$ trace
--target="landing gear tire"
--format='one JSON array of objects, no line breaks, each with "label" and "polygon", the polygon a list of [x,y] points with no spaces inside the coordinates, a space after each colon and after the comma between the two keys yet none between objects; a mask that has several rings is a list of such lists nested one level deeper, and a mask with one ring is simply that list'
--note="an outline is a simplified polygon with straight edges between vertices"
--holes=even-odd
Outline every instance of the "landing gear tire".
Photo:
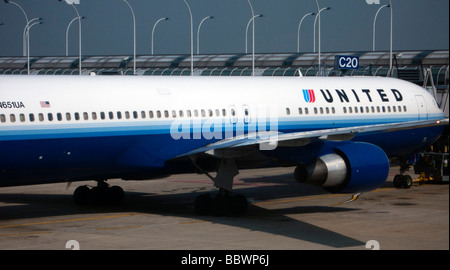
[{"label": "landing gear tire", "polygon": [[81,186],[75,189],[73,196],[74,202],[78,205],[83,205],[81,206],[88,205],[90,200],[90,196],[91,190],[86,186]]},{"label": "landing gear tire", "polygon": [[95,206],[106,205],[117,206],[121,204],[124,200],[125,194],[122,188],[118,186],[114,186],[110,187],[106,185],[100,185],[91,189],[87,186],[81,186],[76,189],[73,195],[74,202],[78,205],[83,206]]},{"label": "landing gear tire", "polygon": [[406,189],[411,187],[412,185],[412,180],[411,176],[407,175],[395,175],[394,180],[393,178],[393,183],[396,188],[404,188]]},{"label": "landing gear tire", "polygon": [[202,194],[197,197],[194,204],[195,210],[197,214],[202,215],[227,216],[236,216],[245,214],[248,208],[248,204],[247,200],[245,196],[239,194],[235,195],[224,194],[220,194],[213,198],[208,194]]}]

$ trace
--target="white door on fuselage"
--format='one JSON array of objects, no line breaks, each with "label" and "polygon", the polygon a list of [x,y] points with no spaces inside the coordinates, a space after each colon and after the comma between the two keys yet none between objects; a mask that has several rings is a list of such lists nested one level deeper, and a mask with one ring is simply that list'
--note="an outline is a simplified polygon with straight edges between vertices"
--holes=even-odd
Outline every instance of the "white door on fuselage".
[{"label": "white door on fuselage", "polygon": [[418,120],[427,120],[428,118],[428,114],[426,105],[424,97],[420,95],[417,95],[415,96],[418,108]]}]

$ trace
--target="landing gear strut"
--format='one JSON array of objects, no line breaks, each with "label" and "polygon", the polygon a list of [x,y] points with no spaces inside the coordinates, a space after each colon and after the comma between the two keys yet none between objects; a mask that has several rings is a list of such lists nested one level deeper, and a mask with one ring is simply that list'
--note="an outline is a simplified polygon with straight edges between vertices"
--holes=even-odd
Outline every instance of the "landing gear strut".
[{"label": "landing gear strut", "polygon": [[74,192],[73,196],[74,202],[78,205],[84,205],[82,206],[91,205],[118,205],[122,203],[124,199],[125,194],[122,188],[118,186],[110,186],[103,180],[96,182],[98,183],[96,187],[90,188],[87,186],[81,186],[77,188]]},{"label": "landing gear strut", "polygon": [[194,206],[196,213],[202,215],[230,216],[231,215],[241,215],[246,213],[248,206],[247,200],[245,196],[238,194],[231,194],[233,182],[233,178],[239,173],[234,159],[230,158],[221,158],[216,177],[212,177],[209,173],[205,171],[196,164],[195,159],[191,157],[194,165],[214,182],[215,186],[219,188],[219,192],[214,198],[209,194],[203,194],[198,196],[195,201]]}]

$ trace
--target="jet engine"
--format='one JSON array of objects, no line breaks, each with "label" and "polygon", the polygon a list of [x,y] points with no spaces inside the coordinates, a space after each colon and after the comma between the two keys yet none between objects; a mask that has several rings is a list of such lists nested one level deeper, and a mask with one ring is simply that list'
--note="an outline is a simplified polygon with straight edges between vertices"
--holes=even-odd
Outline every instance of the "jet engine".
[{"label": "jet engine", "polygon": [[328,191],[335,193],[352,193],[369,191],[377,188],[383,184],[388,177],[389,169],[389,162],[388,158],[383,150],[377,146],[370,143],[350,142],[333,147],[333,153],[327,154],[320,157],[315,161],[309,164],[301,164],[296,167],[294,174],[297,181],[304,183],[321,186]]}]

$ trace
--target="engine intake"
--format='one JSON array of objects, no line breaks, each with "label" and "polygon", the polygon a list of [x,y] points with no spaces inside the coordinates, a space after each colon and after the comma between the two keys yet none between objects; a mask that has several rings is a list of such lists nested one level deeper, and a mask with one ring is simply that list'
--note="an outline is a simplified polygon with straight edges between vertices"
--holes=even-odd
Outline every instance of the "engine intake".
[{"label": "engine intake", "polygon": [[306,165],[302,164],[296,167],[294,174],[297,181],[304,183],[320,186],[331,192],[346,193],[363,192],[372,190],[377,188],[385,182],[389,172],[389,161],[383,150],[373,144],[354,142],[350,142],[338,146],[333,149],[334,153],[329,154],[319,157],[316,161]]}]

